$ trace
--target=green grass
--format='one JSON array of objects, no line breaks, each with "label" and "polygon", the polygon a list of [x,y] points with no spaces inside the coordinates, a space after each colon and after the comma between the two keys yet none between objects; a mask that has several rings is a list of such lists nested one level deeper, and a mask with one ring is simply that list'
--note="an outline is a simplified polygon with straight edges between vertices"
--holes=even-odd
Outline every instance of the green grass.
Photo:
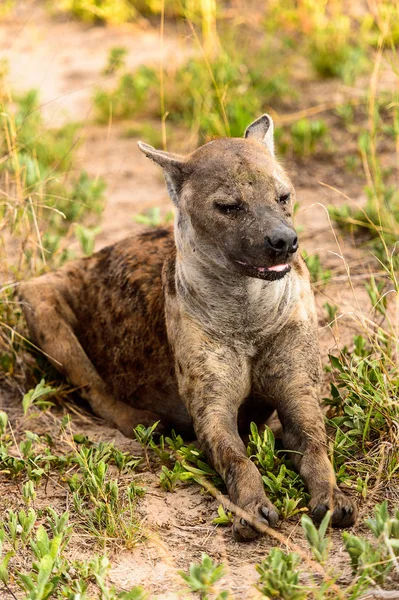
[{"label": "green grass", "polygon": [[[252,116],[261,113],[276,99],[290,98],[294,93],[289,85],[287,67],[275,66],[266,80],[263,75],[262,59],[271,64],[272,60],[267,54],[265,49],[261,51],[256,64],[248,65],[248,57],[242,52],[234,51],[233,46],[227,51],[221,51],[218,57],[210,65],[205,58],[190,58],[180,67],[165,70],[162,89],[167,110],[167,121],[170,131],[175,126],[187,127],[199,140],[207,136],[219,136],[224,135],[241,136]],[[109,91],[102,89],[96,91],[94,101],[97,112],[97,118],[100,123],[106,123],[111,120],[124,119],[161,118],[161,83],[158,69],[143,65],[133,73],[127,72],[122,58],[115,71],[119,74],[115,86]],[[112,63],[112,50],[107,64]]]},{"label": "green grass", "polygon": [[303,257],[305,261],[310,274],[311,281],[314,286],[316,290],[324,287],[328,284],[331,279],[332,275],[331,270],[323,268],[322,263],[318,254],[308,254],[305,252],[303,252]]},{"label": "green grass", "polygon": [[[0,584],[7,590],[21,590],[31,600],[51,598],[73,598],[92,599],[94,591],[103,600],[127,600],[152,598],[143,588],[136,587],[122,591],[109,583],[108,574],[111,565],[108,554],[117,543],[129,548],[132,544],[145,543],[145,529],[138,523],[135,505],[146,491],[137,483],[137,469],[144,467],[143,460],[120,450],[110,443],[95,443],[80,434],[72,435],[69,419],[59,421],[62,449],[49,434],[39,436],[27,431],[17,443],[5,413],[0,413],[0,464],[3,474],[24,482],[23,495],[26,508],[10,509],[6,512],[0,531]],[[328,513],[318,529],[305,514],[301,519],[302,533],[308,547],[302,546],[300,553],[274,548],[257,568],[259,579],[254,584],[263,597],[337,599],[349,598],[356,600],[368,589],[383,584],[394,575],[395,556],[399,555],[399,511],[392,513],[385,502],[375,507],[374,517],[365,521],[370,534],[361,536],[348,532],[341,533],[342,542],[333,542],[328,529]],[[181,571],[181,594],[190,591],[203,599],[233,600],[236,596],[225,589],[220,580],[227,574],[224,566],[216,563],[204,553],[199,563],[193,563],[187,571]],[[154,442],[154,429],[140,426],[136,430],[137,437],[144,449],[154,454],[159,463],[179,454],[186,471],[195,477],[214,477],[201,460],[201,454],[192,446],[186,446],[178,435],[167,439],[168,453],[164,441]],[[261,437],[254,426],[248,450],[262,472],[270,474],[276,467],[274,440],[269,429]],[[36,494],[46,487],[48,479],[59,482],[60,487],[68,486],[72,493],[69,511],[63,512],[53,508],[36,508]],[[343,543],[346,553],[346,562],[353,572],[352,582],[340,582],[340,573],[329,565],[329,557],[335,543]],[[88,532],[102,554],[92,551],[89,559],[75,556],[71,561],[72,537]],[[321,582],[316,583],[315,574],[320,572],[315,563],[324,565]],[[230,519],[223,510],[219,510],[219,518]],[[19,445],[20,459],[15,456],[15,443]],[[35,404],[30,404],[27,413],[38,408]],[[52,408],[45,406],[40,409],[48,412]],[[128,500],[127,505],[122,499],[123,493]],[[280,489],[276,492],[281,496],[285,490]],[[309,570],[314,573],[309,580]]]},{"label": "green grass", "polygon": [[304,511],[309,500],[309,496],[305,491],[304,485],[302,479],[294,469],[292,463],[283,455],[281,450],[277,450],[273,432],[266,426],[262,434],[259,434],[256,424],[252,423],[250,436],[247,451],[248,455],[256,465],[261,473],[266,493],[284,519],[291,518],[299,513]]},{"label": "green grass", "polygon": [[[93,597],[93,592],[99,597],[105,600],[140,600],[145,598],[144,589],[136,587],[126,592],[118,592],[108,581],[110,562],[106,555],[95,555],[89,560],[71,560],[70,554],[73,544],[71,540],[73,529],[68,510],[61,515],[49,507],[41,514],[30,507],[29,511],[21,510],[17,513],[11,510],[6,515],[0,530],[0,580],[5,591],[12,595],[12,588],[23,593],[26,600],[45,600],[49,598],[65,598],[87,600]],[[24,566],[20,568],[17,561],[19,551],[24,551]]]},{"label": "green grass", "polygon": [[[1,273],[3,285],[0,291],[0,364],[3,368],[1,377],[11,382],[11,376],[24,376],[24,369],[21,359],[25,348],[23,337],[25,333],[19,305],[15,300],[15,284],[18,280],[43,273],[48,269],[58,267],[74,256],[68,248],[72,239],[76,237],[86,253],[91,250],[89,237],[93,230],[82,230],[84,221],[97,222],[103,209],[105,184],[101,178],[93,179],[83,170],[77,170],[74,164],[75,151],[79,142],[79,124],[68,124],[57,129],[47,127],[40,113],[38,91],[32,90],[13,99],[8,95],[4,81],[0,89],[1,119],[0,154],[3,158],[0,164],[0,185],[2,201],[0,207],[3,242],[0,247]],[[77,221],[81,222],[80,229],[74,229]]]},{"label": "green grass", "polygon": [[[399,553],[399,511],[392,515],[389,513],[386,502],[375,507],[375,517],[367,519],[366,524],[371,533],[371,538],[361,537],[345,532],[341,535],[354,576],[350,585],[339,585],[339,573],[335,573],[333,568],[328,568],[321,584],[314,579],[309,583],[302,580],[301,557],[295,552],[285,552],[278,548],[272,549],[267,557],[257,568],[260,578],[258,589],[265,597],[278,598],[285,600],[305,600],[309,598],[324,600],[336,598],[355,600],[363,596],[364,592],[384,583],[394,568],[396,557]],[[332,540],[326,535],[328,523],[328,515],[317,529],[306,515],[302,517],[302,526],[308,546],[317,562],[328,565],[328,558],[332,545]]]}]

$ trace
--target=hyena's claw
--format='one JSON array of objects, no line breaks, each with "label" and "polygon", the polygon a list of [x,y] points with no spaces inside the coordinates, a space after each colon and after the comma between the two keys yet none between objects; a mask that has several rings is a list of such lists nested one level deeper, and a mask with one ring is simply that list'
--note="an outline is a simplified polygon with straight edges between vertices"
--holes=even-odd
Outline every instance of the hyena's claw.
[{"label": "hyena's claw", "polygon": [[264,506],[261,508],[261,512],[264,518],[268,521],[268,525],[273,528],[275,528],[279,519],[279,516],[277,512],[274,508],[272,509]]},{"label": "hyena's claw", "polygon": [[319,524],[323,519],[325,515],[329,509],[327,505],[325,504],[318,504],[313,510],[311,514],[313,521],[317,524]]},{"label": "hyena's claw", "polygon": [[[355,522],[357,517],[357,510],[351,499],[338,489],[334,489],[333,498],[333,512],[331,520],[331,524],[333,527],[344,528],[352,526]],[[311,514],[313,519],[316,523],[320,523],[329,509],[329,502],[321,502],[316,505]]]},{"label": "hyena's claw", "polygon": [[[237,517],[233,524],[233,530],[234,538],[238,541],[251,541],[257,538],[262,534],[250,525],[249,525],[245,519]],[[279,516],[273,505],[268,506],[264,504],[255,508],[255,511],[248,511],[248,507],[244,507],[250,514],[254,514],[254,516],[261,524],[274,528],[278,522]]]}]

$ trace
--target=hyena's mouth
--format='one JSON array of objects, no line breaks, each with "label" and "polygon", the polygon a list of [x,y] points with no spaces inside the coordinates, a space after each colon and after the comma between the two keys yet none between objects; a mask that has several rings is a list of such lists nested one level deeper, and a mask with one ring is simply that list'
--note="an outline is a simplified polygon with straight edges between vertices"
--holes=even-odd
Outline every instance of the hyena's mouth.
[{"label": "hyena's mouth", "polygon": [[284,277],[291,269],[291,265],[287,263],[275,265],[269,267],[259,266],[255,266],[245,262],[235,260],[236,263],[245,274],[249,276],[258,278],[269,281],[275,281]]}]

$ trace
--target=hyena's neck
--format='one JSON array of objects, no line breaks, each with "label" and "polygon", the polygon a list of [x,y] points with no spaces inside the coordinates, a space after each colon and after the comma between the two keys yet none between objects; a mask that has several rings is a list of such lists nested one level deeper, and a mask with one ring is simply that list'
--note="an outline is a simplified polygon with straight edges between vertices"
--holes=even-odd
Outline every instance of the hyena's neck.
[{"label": "hyena's neck", "polygon": [[213,263],[199,252],[179,246],[176,261],[176,283],[177,293],[186,310],[213,339],[219,339],[238,346],[242,350],[245,346],[250,353],[256,352],[256,344],[265,338],[278,332],[288,320],[299,298],[299,281],[293,271],[280,280],[271,282],[244,276],[235,272],[233,266],[230,268]]}]

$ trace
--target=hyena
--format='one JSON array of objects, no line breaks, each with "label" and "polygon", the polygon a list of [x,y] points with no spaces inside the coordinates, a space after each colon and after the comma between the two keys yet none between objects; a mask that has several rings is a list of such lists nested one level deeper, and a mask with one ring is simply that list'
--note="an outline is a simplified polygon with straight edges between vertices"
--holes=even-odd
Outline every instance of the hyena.
[{"label": "hyena", "polygon": [[[248,127],[243,138],[222,138],[209,141],[187,156],[161,151],[140,142],[140,150],[163,169],[168,191],[175,206],[175,228],[153,228],[105,248],[90,257],[72,262],[59,270],[20,285],[20,296],[32,338],[89,403],[94,413],[119,428],[127,436],[139,422],[148,425],[160,419],[163,426],[186,434],[193,429],[211,464],[224,479],[230,499],[256,519],[275,527],[279,514],[266,495],[260,473],[248,456],[240,434],[247,433],[251,420],[262,425],[275,410],[281,422],[284,446],[307,486],[310,496],[310,513],[317,522],[331,509],[333,526],[342,527],[353,525],[357,511],[352,501],[339,490],[327,453],[325,425],[319,402],[320,366],[315,305],[306,266],[298,251],[298,239],[291,220],[295,193],[289,178],[274,156],[272,117],[263,115]],[[259,535],[247,522],[237,517],[232,527],[237,540],[249,540]]]}]

